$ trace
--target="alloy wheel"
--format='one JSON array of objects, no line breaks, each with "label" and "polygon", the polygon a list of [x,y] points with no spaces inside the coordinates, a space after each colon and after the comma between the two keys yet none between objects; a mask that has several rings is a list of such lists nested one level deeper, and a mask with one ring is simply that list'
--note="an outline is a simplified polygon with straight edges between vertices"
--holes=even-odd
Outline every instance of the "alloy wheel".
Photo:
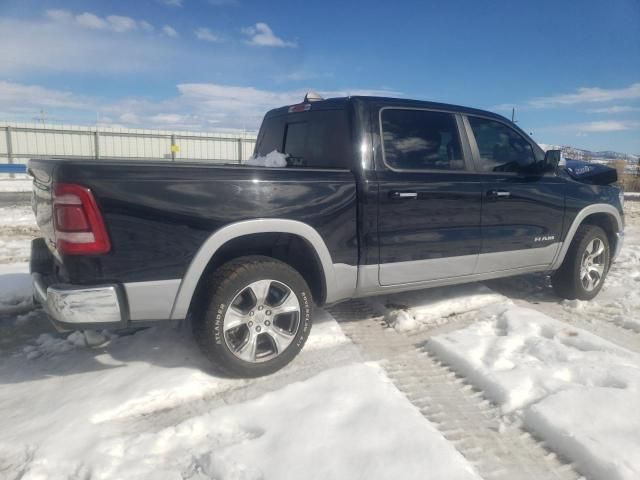
[{"label": "alloy wheel", "polygon": [[254,282],[246,286],[234,297],[225,314],[223,322],[224,339],[227,346],[236,357],[247,362],[254,363],[268,361],[282,354],[296,337],[300,323],[300,304],[297,297],[290,287],[281,282],[269,279]]},{"label": "alloy wheel", "polygon": [[587,246],[583,254],[580,269],[580,280],[584,289],[589,292],[597,288],[603,279],[605,267],[605,243],[599,238],[594,238]]}]

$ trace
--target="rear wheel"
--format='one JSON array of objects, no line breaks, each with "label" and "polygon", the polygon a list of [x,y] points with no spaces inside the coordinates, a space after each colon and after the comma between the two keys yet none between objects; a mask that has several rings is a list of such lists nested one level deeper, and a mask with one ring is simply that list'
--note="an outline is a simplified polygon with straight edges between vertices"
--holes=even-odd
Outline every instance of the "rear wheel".
[{"label": "rear wheel", "polygon": [[610,249],[607,234],[602,228],[594,225],[582,225],[578,229],[561,267],[552,277],[552,282],[555,292],[563,298],[572,299],[589,300],[595,297],[602,287],[610,265]]},{"label": "rear wheel", "polygon": [[312,321],[312,307],[310,291],[305,281],[298,272],[283,262],[267,257],[252,256],[235,259],[220,267],[212,276],[207,286],[207,291],[210,296],[208,304],[203,313],[193,320],[194,335],[203,353],[227,374],[243,377],[255,377],[273,373],[290,362],[301,350],[309,334]]}]

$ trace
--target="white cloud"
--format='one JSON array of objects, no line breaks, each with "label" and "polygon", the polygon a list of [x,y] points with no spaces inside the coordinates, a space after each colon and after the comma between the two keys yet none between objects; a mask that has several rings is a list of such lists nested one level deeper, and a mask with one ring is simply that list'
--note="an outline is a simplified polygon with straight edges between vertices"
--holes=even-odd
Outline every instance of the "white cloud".
[{"label": "white cloud", "polygon": [[153,25],[148,22],[144,20],[142,20],[138,22],[139,25],[142,30],[148,32],[152,32],[155,30],[154,29]]},{"label": "white cloud", "polygon": [[590,113],[605,113],[609,114],[631,112],[640,111],[640,107],[622,106],[612,106],[608,107],[588,109],[586,111]]},{"label": "white cloud", "polygon": [[179,36],[177,31],[172,27],[168,25],[163,25],[162,30],[163,34],[169,37],[175,38]]},{"label": "white cloud", "polygon": [[130,32],[139,29],[149,32],[153,30],[153,26],[148,22],[144,20],[136,20],[128,16],[110,15],[102,17],[90,12],[85,12],[75,15],[68,10],[54,9],[45,11],[45,16],[53,22],[77,26],[87,29],[110,31],[118,33]]},{"label": "white cloud", "polygon": [[[114,119],[121,125],[131,127],[188,130],[233,129],[257,129],[266,111],[277,107],[301,102],[305,94],[304,90],[273,91],[252,87],[203,83],[187,83],[177,85],[177,95],[158,101],[136,98],[126,98],[109,101],[95,97],[74,94],[70,92],[49,89],[39,86],[5,82],[0,82],[0,104],[3,110],[4,120],[29,120],[36,115],[41,108],[46,108],[52,117],[68,123],[94,123],[98,111],[101,120]],[[353,95],[398,95],[398,92],[373,90],[352,90],[319,92],[326,97]]]},{"label": "white cloud", "polygon": [[618,89],[605,89],[597,87],[580,88],[574,93],[562,94],[537,98],[529,101],[528,105],[538,108],[550,107],[588,103],[613,101],[639,99],[640,97],[640,83],[634,83],[627,87]]},{"label": "white cloud", "polygon": [[202,27],[195,30],[194,35],[199,39],[205,41],[214,43],[220,41],[220,38],[211,31],[210,29]]},{"label": "white cloud", "polygon": [[640,130],[640,122],[633,120],[607,120],[605,121],[598,121],[578,123],[543,127],[538,129],[539,131],[546,132],[562,133],[571,134],[575,134],[579,136],[583,136],[587,133],[605,133],[625,131],[636,130]]},{"label": "white cloud", "polygon": [[49,9],[51,10],[46,10],[45,15],[52,20],[57,21],[69,21],[73,19],[72,14],[68,11],[60,9]]},{"label": "white cloud", "polygon": [[85,28],[102,30],[108,28],[108,22],[93,13],[85,12],[84,13],[77,15],[73,18],[78,25]]},{"label": "white cloud", "polygon": [[89,97],[74,94],[69,92],[50,89],[37,85],[28,85],[17,83],[4,81],[0,81],[0,104],[6,110],[13,111],[17,109],[24,109],[36,111],[41,107],[77,110],[84,110],[93,108],[95,101]]},{"label": "white cloud", "polygon": [[628,130],[637,129],[640,124],[637,122],[610,120],[612,121],[595,121],[576,125],[582,132],[608,132]]},{"label": "white cloud", "polygon": [[111,15],[106,18],[112,30],[116,32],[125,32],[137,29],[139,24],[133,19],[129,17],[115,15]]},{"label": "white cloud", "polygon": [[125,124],[136,125],[140,123],[140,118],[135,113],[127,112],[122,114],[119,117],[119,121],[124,123]]},{"label": "white cloud", "polygon": [[167,6],[174,7],[182,7],[183,5],[183,0],[159,0],[160,2],[161,3]]},{"label": "white cloud", "polygon": [[263,22],[258,22],[253,26],[244,28],[240,31],[249,37],[247,43],[258,46],[281,47],[297,47],[297,43],[293,42],[285,41],[274,34],[269,25]]},{"label": "white cloud", "polygon": [[[47,15],[47,19],[39,20],[19,20],[0,17],[0,65],[2,65],[2,77],[7,78],[16,74],[38,72],[71,74],[84,73],[116,74],[127,72],[137,72],[170,68],[178,59],[192,61],[191,52],[181,50],[178,56],[179,45],[168,45],[151,35],[139,35],[133,42],[128,34],[111,34],[104,38],[109,31],[82,27],[76,23],[74,17],[56,13]],[[52,21],[52,15],[59,20]]]}]

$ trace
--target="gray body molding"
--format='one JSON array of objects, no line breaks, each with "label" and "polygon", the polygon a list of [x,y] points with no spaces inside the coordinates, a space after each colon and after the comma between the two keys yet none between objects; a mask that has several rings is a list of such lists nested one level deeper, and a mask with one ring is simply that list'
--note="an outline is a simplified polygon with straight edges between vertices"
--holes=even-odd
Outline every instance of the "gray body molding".
[{"label": "gray body molding", "polygon": [[312,226],[299,221],[283,219],[271,219],[267,218],[242,221],[225,226],[212,234],[205,242],[193,258],[179,287],[171,313],[171,319],[182,319],[186,317],[191,300],[197,285],[207,265],[217,250],[230,240],[246,235],[258,233],[285,233],[297,235],[305,239],[315,251],[320,261],[325,279],[326,291],[326,303],[331,303],[353,296],[357,280],[357,267],[344,264],[333,264],[329,250],[319,233]]},{"label": "gray body molding", "polygon": [[610,215],[615,219],[617,226],[617,233],[620,233],[624,231],[624,224],[621,216],[619,212],[614,206],[607,204],[592,204],[582,209],[576,216],[571,225],[554,261],[552,262],[551,270],[557,270],[562,264],[577,230],[584,220],[590,215],[598,213],[604,213]]},{"label": "gray body molding", "polygon": [[[511,260],[508,265],[493,265],[494,268],[485,268],[470,275],[453,276],[443,275],[424,281],[412,283],[400,278],[392,278],[397,284],[385,286],[379,284],[379,265],[362,266],[358,267],[344,264],[334,264],[325,243],[319,233],[312,226],[299,221],[283,219],[259,219],[243,221],[226,226],[212,234],[204,243],[192,260],[177,290],[171,311],[170,319],[182,319],[186,317],[193,294],[205,268],[218,249],[230,240],[246,235],[258,233],[287,233],[297,235],[305,239],[315,251],[320,261],[325,279],[327,304],[334,303],[345,299],[378,294],[384,292],[402,291],[437,286],[456,284],[533,272],[555,270],[560,267],[579,225],[590,215],[597,213],[605,213],[611,215],[617,223],[618,232],[623,232],[623,222],[620,214],[616,208],[607,204],[595,204],[586,207],[578,213],[567,233],[565,240],[561,245],[557,243],[531,251],[523,251],[513,252]],[[496,257],[504,261],[504,251],[497,254],[487,254],[485,259],[477,259],[477,266],[482,266],[483,261],[494,263]],[[520,265],[520,260],[528,260],[533,252],[544,257]],[[176,288],[176,284],[168,283],[167,290]],[[149,312],[141,313],[135,317],[147,317]],[[132,289],[128,288],[129,296]],[[440,259],[448,261],[452,259]]]},{"label": "gray body molding", "polygon": [[181,282],[179,278],[171,280],[165,280],[142,282],[133,282],[123,284],[128,302],[129,312],[129,320],[134,321],[161,320],[169,319],[177,293]]}]

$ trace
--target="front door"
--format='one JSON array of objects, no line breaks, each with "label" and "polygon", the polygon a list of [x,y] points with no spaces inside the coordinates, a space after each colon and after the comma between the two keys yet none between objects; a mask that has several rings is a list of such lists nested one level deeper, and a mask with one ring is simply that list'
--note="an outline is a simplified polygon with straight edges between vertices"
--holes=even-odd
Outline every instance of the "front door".
[{"label": "front door", "polygon": [[378,206],[379,281],[381,285],[399,285],[473,274],[481,245],[481,217],[482,183],[470,168],[469,152],[465,155],[458,130],[463,121],[453,113],[412,108],[386,107],[380,111],[382,169],[377,172],[378,188]]},{"label": "front door", "polygon": [[470,144],[483,185],[482,230],[482,248],[475,273],[486,273],[514,269],[542,268],[551,264],[559,248],[564,216],[564,181],[551,173],[533,173],[533,165],[540,160],[529,140],[515,129],[503,122],[482,117],[468,116],[467,121]]}]

